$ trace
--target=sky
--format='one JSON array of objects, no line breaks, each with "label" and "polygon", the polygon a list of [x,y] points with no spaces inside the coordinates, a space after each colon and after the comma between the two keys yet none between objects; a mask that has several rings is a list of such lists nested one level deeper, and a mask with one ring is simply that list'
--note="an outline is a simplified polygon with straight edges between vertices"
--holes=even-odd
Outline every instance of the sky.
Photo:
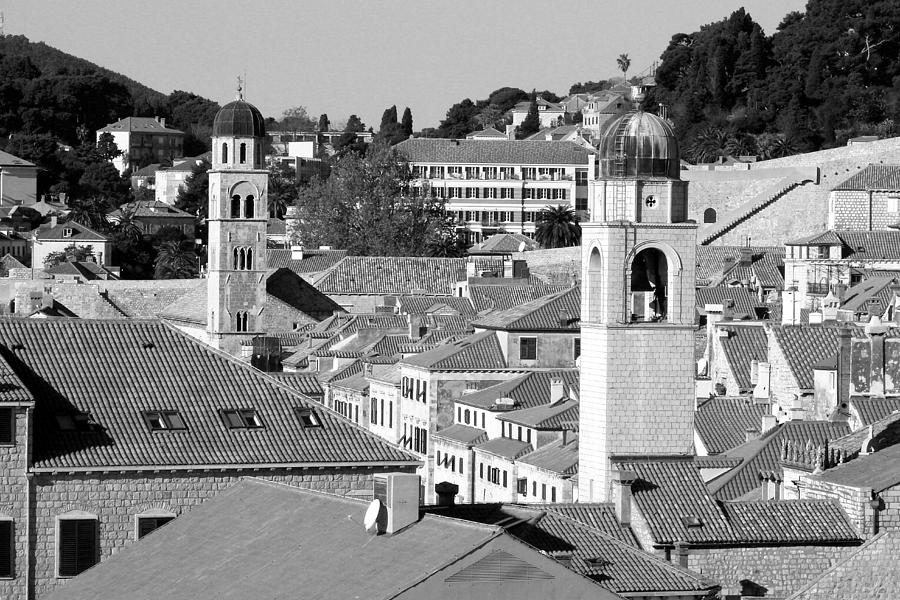
[{"label": "sky", "polygon": [[449,107],[465,98],[482,99],[503,86],[553,91],[564,96],[572,83],[618,76],[616,57],[626,52],[631,60],[630,76],[649,69],[658,59],[674,33],[697,31],[702,25],[725,18],[742,5],[770,35],[788,12],[804,9],[806,0],[570,0],[562,3],[543,0],[263,0],[209,0],[137,2],[130,0],[7,0],[1,4],[5,34],[21,34],[120,73],[166,94],[176,89],[190,91],[223,104],[234,98],[238,76],[246,74],[245,97],[267,116],[279,117],[286,108],[304,106],[313,118],[324,112],[334,124],[354,113],[377,130],[384,109],[396,103],[399,114],[409,105],[416,129],[438,125]]}]

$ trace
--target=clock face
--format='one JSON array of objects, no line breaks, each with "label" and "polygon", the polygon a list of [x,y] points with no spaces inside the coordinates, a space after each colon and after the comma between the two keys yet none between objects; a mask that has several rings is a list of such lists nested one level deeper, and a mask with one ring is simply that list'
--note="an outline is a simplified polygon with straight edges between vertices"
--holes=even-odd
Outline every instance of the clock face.
[{"label": "clock face", "polygon": [[657,204],[657,200],[654,195],[650,195],[645,198],[644,203],[646,207],[650,208],[654,208]]}]

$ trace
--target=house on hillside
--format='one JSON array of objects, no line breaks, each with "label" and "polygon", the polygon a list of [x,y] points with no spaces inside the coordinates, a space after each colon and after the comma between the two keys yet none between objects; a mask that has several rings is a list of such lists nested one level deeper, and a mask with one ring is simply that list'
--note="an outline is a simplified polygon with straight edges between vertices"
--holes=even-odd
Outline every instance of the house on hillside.
[{"label": "house on hillside", "polygon": [[123,213],[129,213],[134,223],[138,227],[145,238],[151,238],[162,229],[167,228],[179,231],[188,239],[193,240],[195,236],[195,216],[176,208],[169,204],[155,200],[142,200],[124,204],[117,209],[106,214],[106,220],[113,224],[118,224],[121,220]]},{"label": "house on hillside", "polygon": [[828,218],[828,229],[862,231],[882,230],[897,226],[900,221],[900,164],[869,164],[860,171],[847,178],[832,189],[829,195]]},{"label": "house on hillside", "polygon": [[[536,98],[540,127],[554,127],[565,124],[566,110],[563,106],[557,103],[550,102],[541,97]],[[531,100],[526,100],[518,103],[511,109],[513,127],[519,127],[527,116],[531,106]]]},{"label": "house on hillside", "polygon": [[93,260],[103,266],[111,266],[112,241],[106,236],[74,221],[58,222],[54,216],[49,224],[41,226],[33,232],[31,247],[32,265],[37,268],[42,268],[48,255],[57,252],[65,252],[66,248],[77,246],[90,247],[93,253]]},{"label": "house on hillside", "polygon": [[112,160],[113,165],[122,173],[128,169],[135,170],[144,164],[171,162],[176,158],[183,156],[183,144],[184,132],[167,127],[164,118],[138,117],[126,117],[118,121],[107,125],[96,132],[97,140],[104,133],[111,134],[117,147],[123,154]]},{"label": "house on hillside", "polygon": [[38,167],[34,164],[5,152],[0,151],[0,206],[5,207],[15,205],[30,205],[37,202],[37,177]]}]

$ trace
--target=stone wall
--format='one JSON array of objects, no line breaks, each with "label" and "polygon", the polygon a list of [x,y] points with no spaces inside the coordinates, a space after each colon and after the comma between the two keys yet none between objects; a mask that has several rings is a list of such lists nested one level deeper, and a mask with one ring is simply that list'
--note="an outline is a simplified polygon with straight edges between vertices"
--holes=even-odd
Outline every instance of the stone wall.
[{"label": "stone wall", "polygon": [[[32,500],[33,520],[32,542],[34,559],[32,570],[34,594],[38,600],[66,580],[56,576],[57,517],[75,510],[95,515],[98,521],[101,561],[136,539],[136,515],[154,510],[179,515],[249,475],[297,486],[342,495],[352,492],[372,492],[372,473],[388,469],[329,469],[321,470],[220,472],[216,471],[196,471],[188,473],[146,473],[36,475],[34,479]],[[4,598],[25,597],[4,594]]]},{"label": "stone wall", "polygon": [[0,473],[0,518],[13,521],[14,542],[13,579],[0,579],[0,598],[26,598],[28,538],[27,485],[26,472],[30,450],[28,431],[33,409],[17,406],[14,410],[14,445],[0,447],[3,469]]},{"label": "stone wall", "polygon": [[513,260],[525,260],[531,273],[554,284],[566,284],[581,280],[581,246],[564,248],[537,250],[513,253]]}]

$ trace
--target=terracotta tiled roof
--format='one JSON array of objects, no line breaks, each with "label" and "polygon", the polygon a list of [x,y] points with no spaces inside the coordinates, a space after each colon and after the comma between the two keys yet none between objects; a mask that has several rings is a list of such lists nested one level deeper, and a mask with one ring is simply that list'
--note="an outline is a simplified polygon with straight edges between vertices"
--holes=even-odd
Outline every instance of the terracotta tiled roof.
[{"label": "terracotta tiled roof", "polygon": [[892,230],[885,230],[881,231],[839,231],[835,232],[844,246],[842,258],[857,260],[895,260],[900,258],[900,231]]},{"label": "terracotta tiled roof", "polygon": [[514,233],[498,233],[489,237],[482,242],[472,247],[472,250],[480,252],[490,252],[507,253],[518,252],[523,250],[533,250],[539,248],[539,244],[534,240],[522,234]]},{"label": "terracotta tiled roof", "polygon": [[475,407],[487,409],[496,408],[496,401],[501,398],[513,398],[516,402],[516,409],[525,409],[545,405],[549,402],[551,379],[557,378],[562,379],[564,384],[569,389],[578,388],[579,382],[579,369],[566,369],[550,371],[534,371],[515,376],[507,381],[461,396],[456,402]]},{"label": "terracotta tiled roof", "polygon": [[179,130],[168,128],[154,118],[150,117],[126,117],[116,122],[109,124],[97,131],[100,132],[112,132],[123,131],[139,133],[166,133],[183,135],[183,132]]},{"label": "terracotta tiled roof", "polygon": [[862,426],[867,426],[880,420],[897,411],[900,411],[900,398],[894,397],[871,397],[855,396],[850,399],[850,406],[858,415]]},{"label": "terracotta tiled roof", "polygon": [[460,273],[464,271],[465,259],[451,258],[390,257],[345,257],[316,282],[316,287],[325,293],[350,295],[365,294],[397,295],[412,294],[416,290],[421,290],[428,294],[453,295]]},{"label": "terracotta tiled roof", "polygon": [[579,503],[530,505],[576,521],[591,528],[599,530],[604,534],[635,548],[641,547],[631,527],[621,525],[616,516],[614,503]]},{"label": "terracotta tiled roof", "polygon": [[458,164],[535,165],[573,165],[586,166],[590,161],[591,154],[583,147],[572,142],[508,140],[454,140],[430,138],[413,138],[399,143],[395,148],[407,156],[411,163]]},{"label": "terracotta tiled roof", "polygon": [[299,274],[305,274],[323,272],[337,264],[347,254],[346,250],[305,250],[303,260],[292,260],[292,251],[288,249],[266,249],[266,256],[268,268],[288,268]]},{"label": "terracotta tiled roof", "polygon": [[896,444],[868,455],[859,457],[849,462],[836,466],[821,473],[809,476],[813,479],[844,486],[870,488],[877,493],[900,483],[900,445]]},{"label": "terracotta tiled roof", "polygon": [[[839,327],[801,325],[791,326],[784,326],[776,325],[771,327],[771,331],[774,335],[800,388],[810,390],[814,388],[813,375],[813,367],[818,361],[836,354],[839,348]],[[851,328],[854,332],[858,332],[860,328]]]},{"label": "terracotta tiled roof", "polygon": [[460,424],[454,424],[435,433],[433,437],[437,439],[444,439],[468,445],[477,445],[488,441],[487,433],[484,430]]},{"label": "terracotta tiled roof", "polygon": [[[325,463],[329,464],[403,462],[414,460],[411,456],[324,410],[318,413],[323,427],[303,429],[294,413],[295,407],[313,408],[317,405],[248,365],[219,352],[158,321],[27,320],[13,318],[0,320],[0,353],[37,399],[34,466],[64,471],[71,468],[170,467],[205,465],[237,465]],[[178,410],[188,426],[185,431],[151,432],[141,416],[144,410]],[[264,426],[260,429],[228,430],[219,415],[220,409],[255,409]],[[88,431],[60,430],[56,416],[88,413],[96,425]]]},{"label": "terracotta tiled roof", "polygon": [[[81,244],[94,241],[99,242],[103,242],[109,240],[106,236],[74,221],[66,221],[68,222],[58,224],[54,227],[46,226],[42,226],[38,231],[36,235],[37,240],[42,241],[66,241],[75,244]],[[64,235],[67,230],[71,232],[69,235]]]},{"label": "terracotta tiled roof", "polygon": [[313,374],[277,372],[268,374],[280,383],[306,396],[313,398],[321,398],[323,395],[323,390],[319,381]]},{"label": "terracotta tiled roof", "polygon": [[680,567],[609,536],[606,532],[560,514],[553,505],[547,505],[548,514],[535,524],[527,523],[512,528],[510,532],[527,543],[554,557],[571,556],[570,569],[596,581],[605,588],[620,594],[663,593],[669,592],[674,596],[680,596],[689,590],[705,597],[707,591],[713,591],[718,587],[715,583],[699,574]]},{"label": "terracotta tiled roof", "polygon": [[575,475],[578,471],[578,437],[573,435],[564,445],[560,442],[553,442],[545,445],[530,453],[520,457],[517,462],[526,464],[564,476]]},{"label": "terracotta tiled roof", "polygon": [[742,247],[734,246],[698,245],[696,256],[696,279],[699,285],[709,285],[720,282],[726,257],[734,258],[734,262],[727,272],[728,279],[735,279],[739,281],[745,279],[752,280],[754,275],[760,284],[768,288],[783,288],[784,247],[752,247],[752,264],[748,267],[740,266]]},{"label": "terracotta tiled roof", "polygon": [[402,363],[415,366],[428,368],[432,370],[473,370],[504,369],[507,365],[495,333],[491,331],[487,331],[467,337],[460,341],[439,346],[432,350],[403,359]]},{"label": "terracotta tiled roof", "polygon": [[3,151],[0,151],[0,166],[32,167],[36,167],[35,164]]},{"label": "terracotta tiled roof", "polygon": [[532,450],[532,445],[529,443],[508,438],[500,437],[485,442],[476,446],[476,450],[485,452],[511,460],[515,460],[523,456]]},{"label": "terracotta tiled roof", "polygon": [[580,330],[581,298],[581,286],[575,286],[563,291],[536,299],[518,306],[490,313],[475,320],[472,325],[476,327],[510,331],[539,331]]},{"label": "terracotta tiled roof", "polygon": [[900,165],[869,164],[860,171],[843,181],[832,189],[836,191],[840,190],[863,191],[873,190],[900,191]]},{"label": "terracotta tiled roof", "polygon": [[742,390],[752,390],[753,386],[750,380],[751,370],[751,363],[754,359],[761,362],[768,361],[768,341],[766,332],[763,327],[757,326],[725,325],[717,329],[726,328],[729,336],[719,338],[726,359],[738,386]]},{"label": "terracotta tiled roof", "polygon": [[107,290],[107,298],[126,315],[133,318],[146,318],[158,316],[181,297],[198,289],[206,289],[206,280],[197,279],[195,280],[183,280],[192,287],[166,288],[150,285],[143,285],[143,282],[134,282],[136,285],[127,287],[119,286]]},{"label": "terracotta tiled roof", "polygon": [[572,286],[564,285],[486,285],[474,284],[469,286],[469,295],[476,311],[481,312],[487,310],[505,310],[548,295],[568,290]]},{"label": "terracotta tiled roof", "polygon": [[7,270],[15,268],[27,268],[24,264],[16,258],[11,255],[12,254],[6,253],[0,260],[0,264],[2,264]]},{"label": "terracotta tiled roof", "polygon": [[737,316],[745,316],[751,319],[756,319],[756,309],[766,306],[758,300],[756,293],[747,288],[739,287],[698,287],[695,291],[695,303],[698,310],[705,313],[705,305],[710,304],[721,304],[730,299],[733,303],[733,310]]},{"label": "terracotta tiled roof", "polygon": [[740,466],[709,482],[709,489],[720,500],[730,500],[739,498],[760,487],[760,474],[773,474],[779,479],[783,476],[780,461],[782,445],[784,441],[802,446],[810,443],[814,446],[820,446],[831,440],[839,438],[849,433],[849,426],[844,423],[824,421],[789,421],[778,425],[758,438],[725,452],[726,456],[744,459]]},{"label": "terracotta tiled roof", "polygon": [[859,536],[838,503],[830,500],[782,500],[780,501],[727,502],[723,504],[723,509],[734,531],[735,537],[745,543],[754,544],[777,543],[806,543],[810,544],[858,542]]},{"label": "terracotta tiled roof", "polygon": [[576,428],[579,420],[579,402],[570,398],[553,405],[545,404],[513,411],[498,415],[496,419],[541,430],[555,430]]},{"label": "terracotta tiled roof", "polygon": [[429,314],[435,312],[440,312],[445,307],[465,316],[473,316],[475,311],[471,302],[468,298],[462,298],[454,296],[441,296],[418,295],[414,296],[401,296],[397,298],[398,307],[400,312],[404,314]]},{"label": "terracotta tiled roof", "polygon": [[503,133],[492,127],[488,127],[482,130],[472,132],[466,135],[466,139],[481,138],[491,138],[506,139],[507,136]]},{"label": "terracotta tiled roof", "polygon": [[721,454],[746,442],[746,430],[750,428],[761,429],[762,416],[770,412],[768,405],[754,403],[752,398],[740,397],[736,398],[720,397],[714,397],[700,405],[695,413],[694,422],[695,430],[710,454]]},{"label": "terracotta tiled roof", "polygon": [[900,533],[896,530],[886,530],[877,534],[856,550],[841,559],[834,565],[788,598],[788,600],[833,600],[839,598],[847,600],[893,600],[896,596],[896,590],[900,588],[900,569],[896,560],[900,553]]},{"label": "terracotta tiled roof", "polygon": [[155,217],[176,218],[180,218],[186,221],[195,219],[194,216],[171,205],[164,202],[153,200],[147,200],[143,201],[137,201],[125,204],[113,211],[107,213],[107,217],[119,218],[124,211],[133,211],[136,218],[151,218]]},{"label": "terracotta tiled roof", "polygon": [[871,277],[847,289],[842,299],[840,309],[860,314],[866,314],[872,309],[875,314],[883,314],[894,295],[891,288],[898,280],[891,276]]}]

